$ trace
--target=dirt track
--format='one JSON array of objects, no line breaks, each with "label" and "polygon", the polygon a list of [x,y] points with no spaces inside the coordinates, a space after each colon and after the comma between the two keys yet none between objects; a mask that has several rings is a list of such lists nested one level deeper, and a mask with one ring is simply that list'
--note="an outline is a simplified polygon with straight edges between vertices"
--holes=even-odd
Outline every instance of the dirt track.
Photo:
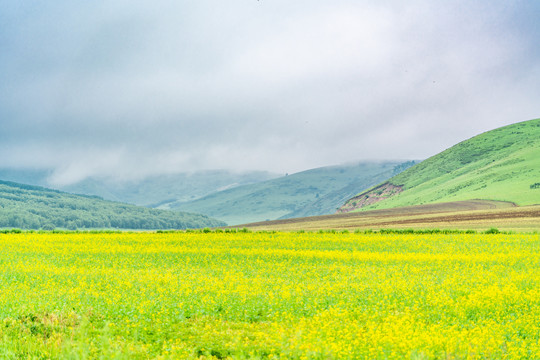
[{"label": "dirt track", "polygon": [[370,228],[374,229],[387,227],[400,228],[412,227],[417,228],[427,228],[434,227],[443,228],[480,229],[494,227],[511,230],[526,231],[540,230],[540,206],[517,207],[514,203],[477,200],[424,205],[391,209],[380,210],[292,219],[279,220],[241,225],[236,227],[246,227],[258,230],[266,229],[271,230],[285,230],[292,231],[297,230]]}]

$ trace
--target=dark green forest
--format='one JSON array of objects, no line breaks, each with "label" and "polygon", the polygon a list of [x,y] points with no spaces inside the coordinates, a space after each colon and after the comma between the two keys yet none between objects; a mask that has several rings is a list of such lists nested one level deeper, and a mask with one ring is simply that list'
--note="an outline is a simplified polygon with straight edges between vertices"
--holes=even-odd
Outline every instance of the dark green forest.
[{"label": "dark green forest", "polygon": [[73,230],[81,229],[180,229],[222,226],[226,223],[202,215],[183,212],[152,209],[122,203],[107,201],[95,196],[76,195],[40,187],[9,182],[0,180],[0,228],[40,229],[49,230],[60,228]]}]

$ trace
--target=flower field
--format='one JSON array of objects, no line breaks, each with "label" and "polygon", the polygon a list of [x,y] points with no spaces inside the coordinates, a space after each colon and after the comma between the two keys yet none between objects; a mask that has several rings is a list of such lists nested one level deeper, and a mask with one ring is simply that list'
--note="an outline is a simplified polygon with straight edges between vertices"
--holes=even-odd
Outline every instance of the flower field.
[{"label": "flower field", "polygon": [[286,359],[540,359],[540,240],[538,235],[463,234],[244,233],[240,232],[180,233],[42,233],[0,234],[0,359],[82,358],[127,359],[239,358]]}]

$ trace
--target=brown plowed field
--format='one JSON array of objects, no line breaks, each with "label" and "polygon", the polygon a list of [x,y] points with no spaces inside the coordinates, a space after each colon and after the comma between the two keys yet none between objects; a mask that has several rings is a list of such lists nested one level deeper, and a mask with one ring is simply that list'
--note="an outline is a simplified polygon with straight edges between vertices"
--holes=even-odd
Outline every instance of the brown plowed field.
[{"label": "brown plowed field", "polygon": [[519,207],[512,203],[495,201],[471,200],[466,201],[432,204],[389,209],[320,216],[262,222],[236,226],[234,227],[246,227],[255,230],[279,230],[288,231],[330,229],[367,229],[396,228],[403,229],[407,228],[420,229],[437,228],[441,229],[484,230],[493,227],[503,230],[526,231],[540,231],[540,205]]}]

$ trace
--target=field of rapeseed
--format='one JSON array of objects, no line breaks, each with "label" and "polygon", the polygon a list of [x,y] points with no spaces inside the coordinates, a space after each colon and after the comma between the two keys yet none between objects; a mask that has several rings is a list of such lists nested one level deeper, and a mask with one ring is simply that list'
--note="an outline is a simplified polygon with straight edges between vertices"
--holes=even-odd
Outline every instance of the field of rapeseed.
[{"label": "field of rapeseed", "polygon": [[468,234],[442,235],[398,234],[266,233],[186,233],[50,234],[25,233],[21,234],[0,234],[0,359],[36,358],[168,359],[172,358],[359,359],[463,359],[513,359],[540,358],[540,240],[538,235]]}]

